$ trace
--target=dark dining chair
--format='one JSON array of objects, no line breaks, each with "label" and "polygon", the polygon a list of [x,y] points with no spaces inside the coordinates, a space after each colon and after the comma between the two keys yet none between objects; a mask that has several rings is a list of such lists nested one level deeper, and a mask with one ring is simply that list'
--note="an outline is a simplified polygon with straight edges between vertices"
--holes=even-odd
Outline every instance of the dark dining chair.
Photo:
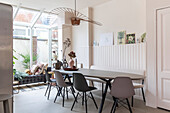
[{"label": "dark dining chair", "polygon": [[48,91],[48,95],[47,99],[49,100],[51,89],[53,83],[56,83],[56,79],[50,79],[50,75],[49,75],[47,70],[45,69],[44,68],[45,74],[45,75],[47,83],[47,88],[45,92],[45,97]]},{"label": "dark dining chair", "polygon": [[89,86],[88,85],[85,78],[82,74],[78,73],[74,73],[73,76],[73,85],[78,92],[72,106],[71,111],[72,111],[75,104],[75,102],[76,102],[80,92],[84,93],[83,94],[82,99],[82,104],[83,106],[85,101],[85,103],[86,113],[87,113],[87,92],[90,92],[91,98],[93,101],[97,109],[98,109],[98,107],[95,100],[93,95],[91,91],[96,89],[98,88]]},{"label": "dark dining chair", "polygon": [[129,102],[128,98],[133,97],[131,96],[135,95],[134,87],[132,81],[129,77],[119,77],[115,78],[113,83],[112,84],[111,90],[110,94],[112,95],[114,102],[114,104],[113,105],[110,113],[113,113],[111,112],[115,113],[116,109],[117,106],[119,102],[122,102],[122,100],[126,100],[130,113],[132,113],[132,110],[130,105]]},{"label": "dark dining chair", "polygon": [[58,87],[59,87],[59,89],[54,100],[54,104],[55,103],[57,98],[61,93],[63,100],[62,106],[64,107],[65,93],[67,94],[67,100],[68,98],[68,88],[66,87],[72,87],[70,88],[73,96],[75,99],[74,91],[73,90],[73,86],[72,88],[73,84],[70,82],[65,82],[63,77],[61,73],[59,71],[55,71],[56,82]]}]

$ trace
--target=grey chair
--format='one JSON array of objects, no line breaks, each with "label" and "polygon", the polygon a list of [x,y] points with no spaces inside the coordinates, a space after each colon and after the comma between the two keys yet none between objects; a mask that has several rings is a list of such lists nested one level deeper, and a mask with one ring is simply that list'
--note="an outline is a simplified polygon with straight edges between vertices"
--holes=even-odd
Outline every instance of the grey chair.
[{"label": "grey chair", "polygon": [[83,93],[82,100],[82,104],[83,106],[85,101],[85,103],[86,113],[87,113],[87,92],[90,92],[91,98],[93,101],[97,109],[98,109],[98,107],[91,91],[97,89],[97,88],[89,86],[88,85],[85,78],[82,74],[78,73],[74,73],[73,76],[73,85],[78,92],[72,106],[71,111],[72,111],[76,101],[77,101],[78,96],[81,91]]},{"label": "grey chair", "polygon": [[126,99],[126,100],[130,113],[132,113],[132,110],[130,105],[129,102],[128,98],[133,97],[131,96],[135,95],[134,87],[131,79],[127,77],[119,77],[115,78],[115,79],[113,83],[112,82],[111,92],[110,94],[112,95],[114,102],[113,106],[112,106],[111,113],[113,112],[114,113],[115,113],[116,109],[116,107],[118,104],[118,102],[120,102],[125,99]]},{"label": "grey chair", "polygon": [[48,95],[47,99],[49,100],[51,90],[52,84],[52,83],[56,83],[56,79],[50,79],[50,75],[48,73],[46,69],[44,69],[45,71],[45,75],[47,83],[47,88],[45,92],[45,97],[48,91]]},{"label": "grey chair", "polygon": [[59,87],[59,89],[54,100],[54,104],[56,101],[57,97],[61,94],[63,98],[63,101],[62,106],[64,107],[65,93],[67,94],[67,100],[68,98],[68,87],[72,87],[70,88],[73,96],[75,99],[74,91],[72,85],[73,87],[73,84],[69,82],[65,82],[63,77],[61,73],[57,71],[55,71],[56,82],[58,87]]}]

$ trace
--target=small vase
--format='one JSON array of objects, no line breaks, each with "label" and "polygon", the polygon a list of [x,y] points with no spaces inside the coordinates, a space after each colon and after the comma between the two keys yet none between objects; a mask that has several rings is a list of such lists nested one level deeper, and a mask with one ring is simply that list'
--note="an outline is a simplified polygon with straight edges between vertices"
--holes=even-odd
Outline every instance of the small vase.
[{"label": "small vase", "polygon": [[71,58],[69,62],[70,69],[71,68],[73,68],[74,64],[74,60]]}]

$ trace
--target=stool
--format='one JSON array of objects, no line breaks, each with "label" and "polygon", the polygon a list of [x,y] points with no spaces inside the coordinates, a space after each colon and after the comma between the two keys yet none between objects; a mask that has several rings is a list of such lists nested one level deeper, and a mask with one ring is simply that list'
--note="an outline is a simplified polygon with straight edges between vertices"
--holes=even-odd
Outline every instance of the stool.
[{"label": "stool", "polygon": [[9,103],[8,99],[12,98],[12,95],[8,94],[0,94],[0,102],[3,102],[4,113],[10,113],[9,104]]}]

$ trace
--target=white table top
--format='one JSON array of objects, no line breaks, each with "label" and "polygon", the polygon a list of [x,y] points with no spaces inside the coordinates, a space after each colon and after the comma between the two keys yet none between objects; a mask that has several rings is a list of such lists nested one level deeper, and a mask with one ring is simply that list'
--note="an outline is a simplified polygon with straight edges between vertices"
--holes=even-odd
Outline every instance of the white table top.
[{"label": "white table top", "polygon": [[87,77],[99,78],[104,79],[113,79],[117,77],[129,77],[133,80],[140,80],[145,78],[145,76],[137,74],[126,73],[122,72],[107,71],[100,70],[88,69],[80,69],[77,71],[72,71],[58,70],[52,70],[55,71],[53,72],[58,71],[63,74],[67,74],[80,73]]}]

